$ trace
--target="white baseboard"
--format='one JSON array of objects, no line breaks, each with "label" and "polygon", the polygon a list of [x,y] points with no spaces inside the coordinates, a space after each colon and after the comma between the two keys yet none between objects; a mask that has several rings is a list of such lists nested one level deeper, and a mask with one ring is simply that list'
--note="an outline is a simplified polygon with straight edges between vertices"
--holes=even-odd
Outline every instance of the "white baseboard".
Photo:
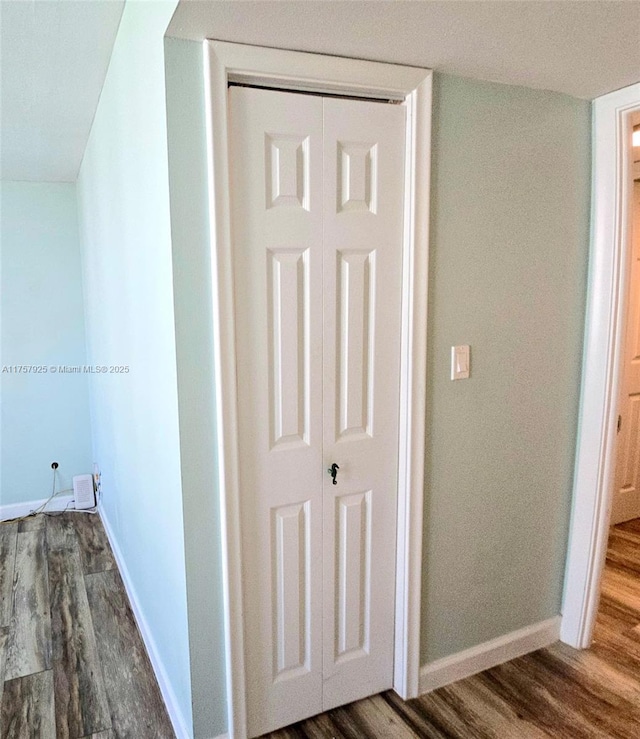
[{"label": "white baseboard", "polygon": [[[39,508],[46,503],[48,499],[32,501],[22,503],[10,504],[0,506],[0,520],[4,521],[22,517],[28,515]],[[45,512],[59,512],[72,507],[70,504],[74,502],[74,496],[70,494],[66,495],[59,495],[52,499],[45,508]]]},{"label": "white baseboard", "polygon": [[109,541],[132,608],[133,613],[148,654],[174,730],[178,739],[191,739],[192,735],[187,728],[186,722],[166,673],[164,666],[159,655],[155,641],[140,607],[135,589],[119,547],[104,511],[99,507],[99,514]]},{"label": "white baseboard", "polygon": [[541,648],[548,646],[559,639],[561,617],[558,616],[518,630],[447,657],[423,665],[420,670],[419,692],[423,694],[478,673]]}]

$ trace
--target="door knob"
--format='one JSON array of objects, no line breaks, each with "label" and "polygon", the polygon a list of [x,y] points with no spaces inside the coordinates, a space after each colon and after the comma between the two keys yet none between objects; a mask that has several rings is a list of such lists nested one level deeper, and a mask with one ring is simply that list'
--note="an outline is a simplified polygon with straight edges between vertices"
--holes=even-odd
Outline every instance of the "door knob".
[{"label": "door knob", "polygon": [[333,485],[337,485],[337,473],[339,469],[339,466],[335,463],[333,463],[330,468],[327,469],[327,472],[332,476],[333,480]]}]

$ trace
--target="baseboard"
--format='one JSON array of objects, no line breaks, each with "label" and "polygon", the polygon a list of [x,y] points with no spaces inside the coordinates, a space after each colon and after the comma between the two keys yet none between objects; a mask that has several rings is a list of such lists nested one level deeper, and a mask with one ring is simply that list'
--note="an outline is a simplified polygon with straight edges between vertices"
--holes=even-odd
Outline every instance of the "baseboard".
[{"label": "baseboard", "polygon": [[153,637],[140,606],[135,589],[116,539],[103,510],[99,507],[99,514],[109,541],[130,602],[133,613],[148,654],[174,730],[178,739],[191,739],[192,735],[187,728],[186,722],[168,678]]},{"label": "baseboard", "polygon": [[[4,521],[27,516],[34,511],[38,509],[47,502],[48,499],[32,501],[22,503],[10,504],[0,506],[0,520]],[[57,496],[48,503],[45,509],[46,512],[57,512],[62,511],[71,506],[70,504],[74,502],[74,496],[70,494]]]},{"label": "baseboard", "polygon": [[419,690],[420,694],[429,692],[521,656],[535,650],[548,646],[559,639],[561,617],[557,616],[486,642],[450,656],[423,665],[420,670]]}]

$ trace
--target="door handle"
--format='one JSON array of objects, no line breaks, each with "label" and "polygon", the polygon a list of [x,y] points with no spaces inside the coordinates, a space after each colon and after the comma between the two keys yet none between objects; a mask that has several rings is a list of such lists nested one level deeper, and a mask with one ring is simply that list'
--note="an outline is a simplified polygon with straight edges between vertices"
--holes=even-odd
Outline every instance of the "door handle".
[{"label": "door handle", "polygon": [[339,469],[339,466],[335,463],[333,463],[330,468],[327,469],[327,472],[332,476],[333,480],[333,485],[337,485],[337,473]]}]

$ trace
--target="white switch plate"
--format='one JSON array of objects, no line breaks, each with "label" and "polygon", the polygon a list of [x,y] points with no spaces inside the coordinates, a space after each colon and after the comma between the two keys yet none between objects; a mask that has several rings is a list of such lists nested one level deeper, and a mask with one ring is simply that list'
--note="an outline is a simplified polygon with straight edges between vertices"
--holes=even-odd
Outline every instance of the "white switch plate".
[{"label": "white switch plate", "polygon": [[467,379],[470,375],[470,345],[463,345],[459,346],[451,346],[451,380]]}]

